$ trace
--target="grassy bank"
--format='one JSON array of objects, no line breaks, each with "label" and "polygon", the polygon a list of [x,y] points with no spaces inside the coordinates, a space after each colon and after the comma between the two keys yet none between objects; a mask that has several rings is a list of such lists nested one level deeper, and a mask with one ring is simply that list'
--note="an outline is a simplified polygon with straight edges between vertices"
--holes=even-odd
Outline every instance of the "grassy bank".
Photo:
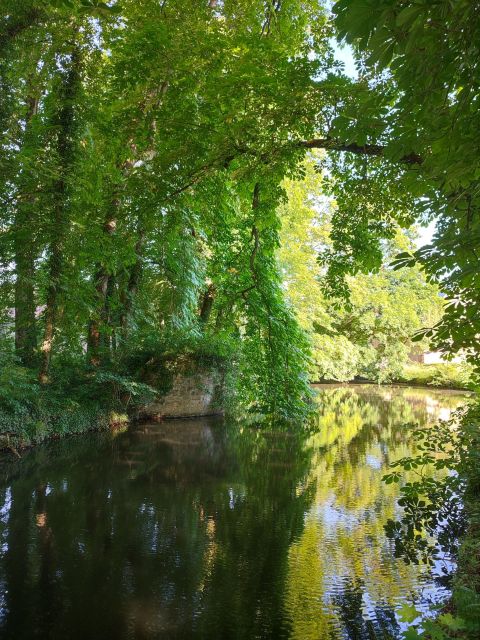
[{"label": "grassy bank", "polygon": [[124,354],[115,361],[106,362],[100,367],[86,365],[84,358],[72,359],[56,359],[48,385],[39,383],[37,369],[22,366],[11,353],[0,353],[2,364],[0,371],[0,449],[18,449],[37,444],[47,439],[82,433],[93,430],[105,430],[128,422],[130,418],[137,417],[139,408],[166,394],[171,389],[175,375],[190,375],[200,370],[214,369],[223,372],[226,378],[227,362],[225,345],[197,339],[165,343],[157,342]]},{"label": "grassy bank", "polygon": [[401,375],[394,381],[403,383],[438,387],[443,388],[468,389],[471,381],[471,369],[467,364],[451,363],[428,364],[412,363],[408,363],[404,367]]},{"label": "grassy bank", "polygon": [[349,380],[322,379],[314,382],[314,384],[367,383],[384,385],[397,384],[402,384],[416,386],[464,390],[470,390],[472,387],[472,369],[468,364],[446,363],[434,364],[430,365],[415,363],[409,363],[404,366],[400,375],[396,375],[385,379],[378,380],[371,377],[367,377],[359,376]]}]

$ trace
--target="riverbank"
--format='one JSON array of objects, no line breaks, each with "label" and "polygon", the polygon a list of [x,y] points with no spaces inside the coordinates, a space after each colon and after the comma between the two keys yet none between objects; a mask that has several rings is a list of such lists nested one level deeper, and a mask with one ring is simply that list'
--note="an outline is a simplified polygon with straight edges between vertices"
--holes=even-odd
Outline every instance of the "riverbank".
[{"label": "riverbank", "polygon": [[0,408],[0,450],[10,451],[17,455],[19,451],[35,446],[49,440],[59,439],[72,435],[79,435],[94,431],[105,431],[128,425],[130,420],[128,414],[124,411],[115,410],[95,403],[85,403],[66,398],[61,402],[56,402],[54,406],[47,402],[35,406],[25,405],[17,408],[17,411],[6,411]]},{"label": "riverbank", "polygon": [[[471,370],[463,364],[453,363],[425,364],[413,363],[409,363],[403,367],[402,374],[387,381],[379,381],[360,376],[348,381],[340,381],[345,384],[363,384],[396,385],[459,390],[471,390]],[[339,380],[322,380],[314,383],[317,384],[340,384]]]},{"label": "riverbank", "polygon": [[98,371],[82,366],[73,366],[56,370],[56,375],[49,384],[40,384],[35,370],[11,363],[3,369],[0,378],[0,448],[15,451],[39,444],[49,439],[57,439],[70,435],[81,434],[94,430],[105,430],[126,423],[137,405],[148,401],[155,395],[155,390],[143,383],[119,374],[115,371]]},{"label": "riverbank", "polygon": [[13,364],[3,370],[0,375],[0,449],[19,450],[39,444],[48,439],[56,439],[69,435],[124,427],[131,421],[146,419],[159,419],[213,415],[224,411],[226,402],[224,361],[220,358],[206,359],[190,354],[173,355],[152,357],[140,367],[121,367],[101,370],[80,366],[58,371],[50,384],[40,384],[34,370]]},{"label": "riverbank", "polygon": [[444,362],[435,364],[424,364],[411,362],[405,365],[401,375],[396,378],[396,382],[400,382],[411,385],[416,384],[443,388],[468,389],[471,385],[472,370],[470,366],[465,363]]},{"label": "riverbank", "polygon": [[[221,396],[223,392],[223,379],[218,383],[201,372],[178,375],[159,389],[112,374],[84,374],[76,379],[76,385],[66,385],[55,384],[41,387],[34,378],[18,385],[18,375],[25,376],[25,370],[17,371],[12,372],[11,396],[1,398],[0,409],[0,450],[19,451],[42,443],[47,440],[96,431],[116,430],[138,420],[198,417],[224,413],[226,402]],[[398,382],[380,385],[374,381],[357,380],[347,383],[333,381],[312,383],[312,387],[333,386],[352,387],[366,385],[407,389],[409,387],[432,391],[431,386]],[[454,394],[465,389],[443,388],[444,392]]]},{"label": "riverbank", "polygon": [[466,394],[470,394],[474,392],[468,387],[464,386],[440,386],[418,382],[404,382],[400,381],[382,382],[382,383],[372,380],[359,378],[349,381],[322,380],[310,383],[314,386],[324,385],[327,386],[333,385],[342,386],[369,385],[386,388],[390,387],[409,388],[409,387],[427,390],[440,390],[448,392],[465,392]]}]

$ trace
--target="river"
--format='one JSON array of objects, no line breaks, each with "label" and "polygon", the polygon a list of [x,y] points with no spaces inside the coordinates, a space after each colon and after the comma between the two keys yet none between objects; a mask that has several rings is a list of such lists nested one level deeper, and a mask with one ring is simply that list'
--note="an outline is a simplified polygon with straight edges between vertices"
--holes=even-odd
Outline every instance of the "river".
[{"label": "river", "polygon": [[124,433],[95,433],[45,444],[23,454],[21,461],[5,455],[0,462],[0,637],[5,640],[57,640],[243,639],[347,640],[398,638],[401,629],[400,608],[413,602],[426,612],[430,602],[440,602],[449,595],[424,566],[407,565],[395,556],[382,526],[397,513],[398,485],[380,481],[390,462],[414,451],[411,422],[427,425],[448,417],[465,396],[458,392],[367,386],[318,386],[318,413],[313,425],[301,433],[228,424],[221,419],[192,419],[137,425]]}]

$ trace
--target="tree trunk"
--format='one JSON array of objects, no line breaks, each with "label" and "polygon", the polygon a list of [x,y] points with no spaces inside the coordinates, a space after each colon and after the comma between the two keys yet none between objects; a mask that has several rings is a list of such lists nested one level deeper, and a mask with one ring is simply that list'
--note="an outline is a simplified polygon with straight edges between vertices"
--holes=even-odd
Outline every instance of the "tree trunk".
[{"label": "tree trunk", "polygon": [[[37,345],[36,321],[35,314],[36,308],[34,290],[35,264],[35,248],[33,235],[32,212],[33,199],[28,192],[27,177],[24,178],[24,185],[20,184],[14,223],[15,283],[14,293],[15,297],[15,351],[21,362],[27,366],[33,366]],[[36,96],[30,95],[27,100],[28,105],[25,122],[24,146],[29,145],[29,138],[31,121],[37,112],[38,101]],[[23,173],[29,170],[22,167]]]},{"label": "tree trunk", "polygon": [[145,233],[141,231],[135,246],[136,260],[130,270],[128,281],[124,292],[122,298],[123,307],[120,322],[123,340],[125,341],[127,337],[135,298],[140,282],[143,270],[142,259]]},{"label": "tree trunk", "polygon": [[56,332],[60,289],[64,265],[64,251],[68,228],[67,178],[73,164],[75,144],[74,136],[75,130],[75,100],[77,96],[80,83],[80,50],[76,46],[72,53],[68,71],[65,76],[61,93],[59,99],[61,106],[52,124],[58,128],[57,150],[60,164],[59,171],[59,176],[53,187],[54,204],[53,211],[52,235],[48,268],[49,276],[49,284],[47,290],[44,333],[41,348],[42,355],[39,376],[40,383],[47,383],[53,343]]},{"label": "tree trunk", "polygon": [[[113,275],[108,272],[105,264],[98,264],[95,279],[95,283],[97,306],[93,313],[89,323],[88,332],[88,361],[93,366],[98,366],[104,357],[108,355],[110,346],[107,332],[109,328],[110,320],[109,299],[112,295]],[[119,205],[119,199],[115,198],[112,204],[112,211],[110,211],[104,223],[103,228],[104,233],[110,237],[114,234],[117,226],[117,216]]]},{"label": "tree trunk", "polygon": [[35,314],[36,308],[34,291],[35,257],[32,238],[24,224],[25,220],[17,213],[15,224],[16,228],[14,241],[15,247],[16,278],[15,283],[15,352],[24,366],[33,366],[37,345],[36,321]]},{"label": "tree trunk", "polygon": [[212,282],[203,294],[201,303],[200,308],[199,317],[202,324],[206,324],[210,317],[214,301],[215,295],[215,287]]}]

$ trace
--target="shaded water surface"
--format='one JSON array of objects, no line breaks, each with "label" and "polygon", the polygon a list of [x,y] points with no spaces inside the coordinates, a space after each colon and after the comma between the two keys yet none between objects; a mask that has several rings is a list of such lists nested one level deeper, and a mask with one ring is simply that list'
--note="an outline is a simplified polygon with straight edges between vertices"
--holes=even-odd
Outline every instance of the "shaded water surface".
[{"label": "shaded water surface", "polygon": [[411,428],[405,422],[431,423],[438,417],[444,418],[463,399],[459,393],[368,387],[319,387],[318,416],[311,432],[302,435],[229,426],[218,420],[190,420],[141,425],[120,435],[93,434],[42,446],[25,454],[20,462],[5,457],[0,468],[0,637],[5,640],[44,639],[63,640],[185,638],[220,639],[289,638],[301,640],[394,638],[399,635],[398,610],[406,603],[441,599],[446,595],[422,567],[407,566],[395,558],[382,527],[394,515],[398,486],[380,482],[389,462],[412,452]]}]

